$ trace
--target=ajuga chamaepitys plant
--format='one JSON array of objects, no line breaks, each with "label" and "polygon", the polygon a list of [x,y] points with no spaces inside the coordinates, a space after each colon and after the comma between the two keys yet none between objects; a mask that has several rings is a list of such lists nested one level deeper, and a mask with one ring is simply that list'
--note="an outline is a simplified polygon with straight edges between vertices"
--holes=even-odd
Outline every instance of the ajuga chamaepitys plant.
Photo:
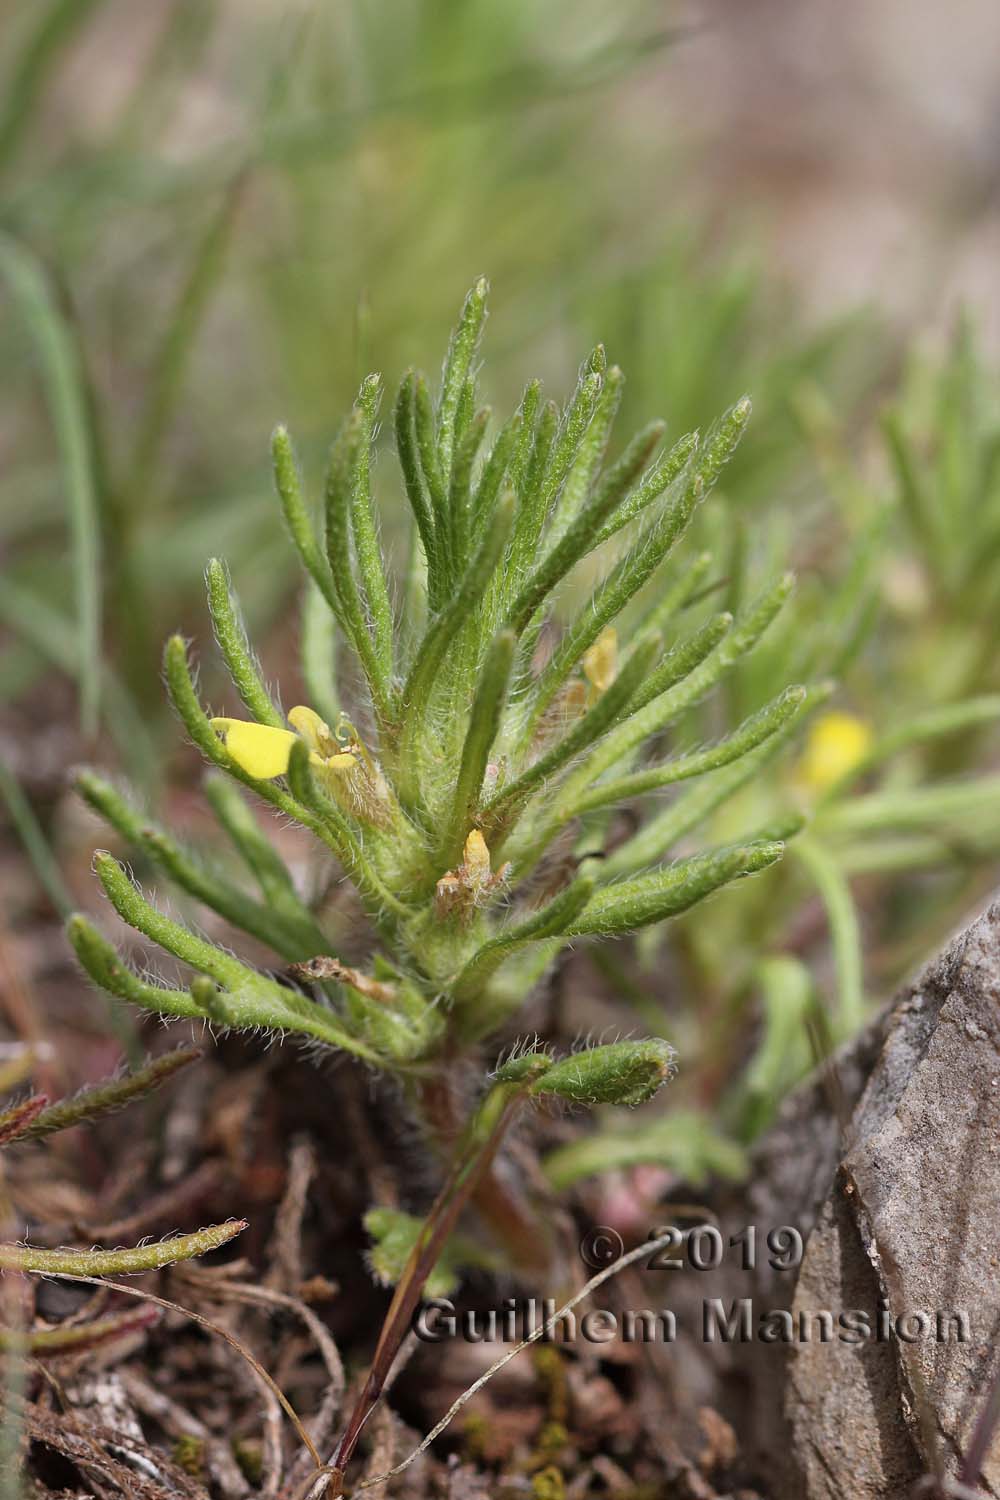
[{"label": "ajuga chamaepitys plant", "polygon": [[[416,1240],[396,1296],[417,1296],[462,1203],[471,1195],[504,1230],[511,1255],[537,1258],[545,1237],[520,1218],[489,1169],[502,1130],[520,1099],[547,1094],[581,1104],[642,1102],[670,1075],[673,1050],[658,1039],[592,1048],[559,1060],[530,1047],[497,1066],[490,1039],[511,1029],[531,990],[570,942],[622,934],[681,913],[728,882],[764,869],[782,855],[780,828],[677,857],[679,842],[780,748],[813,695],[792,686],[714,743],[670,758],[663,735],[749,651],[781,607],[792,581],[782,576],[736,620],[724,612],[685,630],[683,607],[705,584],[707,558],[664,576],[663,565],[738,442],[751,410],[744,398],[702,439],[691,433],[665,447],[663,423],[651,423],[608,458],[623,378],[599,346],[584,362],[573,394],[561,409],[530,382],[515,413],[497,427],[477,401],[475,369],[486,313],[486,282],[470,291],[449,348],[436,398],[422,374],[407,373],[392,406],[392,431],[414,529],[407,577],[388,577],[379,538],[372,457],[383,398],[380,376],[367,377],[330,453],[318,528],[284,427],[272,438],[275,482],[289,532],[311,582],[303,667],[315,704],[283,711],[261,678],[221,561],[208,564],[208,595],[218,643],[246,714],[213,718],[199,701],[184,640],[167,642],[166,687],[192,741],[223,775],[210,778],[207,795],[250,878],[239,886],[203,865],[90,771],[78,780],[86,800],[181,888],[275,951],[285,972],[264,972],[171,918],[144,896],[116,858],[99,853],[96,872],[120,917],[196,972],[188,988],[167,988],[132,972],[86,919],[73,917],[69,932],[82,965],[104,989],[161,1014],[300,1036],[353,1055],[401,1080],[428,1132],[447,1149],[452,1168],[441,1200]],[[371,928],[366,962],[341,956],[248,809],[244,790],[308,829],[354,888]],[[447,1079],[476,1070],[493,1078],[474,1122],[462,1133]],[[623,841],[610,839],[615,810],[697,777],[695,789],[675,793]],[[326,649],[323,613],[336,625],[337,649]]]}]

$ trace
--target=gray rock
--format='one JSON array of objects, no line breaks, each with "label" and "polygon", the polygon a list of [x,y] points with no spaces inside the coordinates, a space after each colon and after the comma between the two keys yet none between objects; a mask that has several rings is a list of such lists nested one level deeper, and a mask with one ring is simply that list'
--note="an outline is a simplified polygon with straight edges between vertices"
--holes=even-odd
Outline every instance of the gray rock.
[{"label": "gray rock", "polygon": [[[784,1407],[789,1468],[785,1483],[788,1493],[811,1500],[895,1500],[938,1464],[948,1477],[958,1478],[970,1435],[993,1380],[1000,1315],[1000,914],[998,903],[949,945],[854,1048],[841,1072],[850,1119],[842,1138],[815,1095],[795,1099],[764,1147],[757,1190],[764,1212],[781,1203],[787,1218],[796,1209],[803,1229],[812,1224],[791,1307],[794,1330],[801,1314],[866,1312],[875,1336],[851,1344],[838,1326],[831,1342],[794,1339],[786,1353]],[[983,1495],[1000,1496],[1000,1445],[993,1444],[979,1480]],[[870,1074],[858,1098],[856,1084],[871,1062]],[[796,1123],[803,1133],[791,1151]]]}]

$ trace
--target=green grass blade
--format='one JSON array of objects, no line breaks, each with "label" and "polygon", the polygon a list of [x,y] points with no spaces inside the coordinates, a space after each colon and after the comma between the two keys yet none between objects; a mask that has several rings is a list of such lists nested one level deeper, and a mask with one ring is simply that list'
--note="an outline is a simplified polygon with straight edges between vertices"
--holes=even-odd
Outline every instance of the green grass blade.
[{"label": "green grass blade", "polygon": [[31,32],[19,56],[5,67],[5,95],[0,111],[0,169],[4,169],[15,155],[26,133],[36,123],[37,109],[42,94],[66,47],[103,0],[52,0]]},{"label": "green grass blade", "polygon": [[835,1034],[841,1040],[854,1034],[863,1025],[865,1014],[861,934],[857,913],[848,882],[827,850],[812,837],[805,835],[794,842],[794,853],[814,884],[825,909],[834,951],[839,995]]},{"label": "green grass blade", "polygon": [[38,353],[62,464],[72,549],[78,640],[76,657],[80,698],[81,727],[88,738],[97,733],[101,694],[101,556],[98,487],[83,368],[75,338],[62,312],[42,265],[30,251],[7,234],[0,234],[0,270],[26,323]]}]

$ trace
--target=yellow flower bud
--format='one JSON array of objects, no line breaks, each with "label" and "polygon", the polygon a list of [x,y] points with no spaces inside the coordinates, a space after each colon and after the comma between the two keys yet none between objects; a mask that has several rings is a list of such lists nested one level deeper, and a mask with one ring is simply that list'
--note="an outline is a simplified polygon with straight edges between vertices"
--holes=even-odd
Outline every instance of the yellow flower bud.
[{"label": "yellow flower bud", "polygon": [[618,664],[618,647],[617,632],[613,626],[608,626],[603,629],[594,642],[584,654],[582,661],[584,674],[594,690],[596,696],[606,691],[616,679]]},{"label": "yellow flower bud", "polygon": [[464,864],[471,882],[481,882],[489,879],[491,872],[491,863],[489,850],[481,830],[473,828],[469,833],[464,846]]}]

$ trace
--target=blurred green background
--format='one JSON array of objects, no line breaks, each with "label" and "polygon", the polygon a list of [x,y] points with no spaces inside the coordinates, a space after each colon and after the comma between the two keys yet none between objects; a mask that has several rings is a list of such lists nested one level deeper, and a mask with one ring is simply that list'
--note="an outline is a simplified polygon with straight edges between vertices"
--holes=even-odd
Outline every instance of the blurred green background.
[{"label": "blurred green background", "polygon": [[[602,980],[683,1044],[704,1105],[752,1058],[726,1106],[733,1131],[750,1135],[809,1057],[803,1018],[818,996],[848,1026],[996,882],[999,848],[997,609],[1000,605],[1000,413],[995,369],[999,25],[993,6],[962,0],[956,14],[915,16],[903,0],[848,16],[838,4],[529,0],[346,0],[281,5],[264,0],[43,0],[33,5],[0,5],[0,549],[0,745],[11,834],[1,871],[10,926],[47,929],[65,903],[87,899],[90,833],[66,794],[67,769],[83,758],[117,766],[182,824],[200,827],[188,804],[199,770],[163,704],[158,663],[163,636],[178,626],[198,641],[208,696],[218,691],[200,575],[210,553],[226,556],[266,670],[296,702],[299,580],[271,495],[266,441],[278,419],[290,423],[312,480],[362,374],[436,362],[466,287],[483,271],[494,286],[484,385],[495,409],[508,410],[534,373],[561,397],[588,347],[601,338],[629,378],[620,432],[662,413],[675,434],[708,422],[746,390],[755,398],[752,429],[690,548],[712,547],[714,595],[737,606],[790,559],[801,580],[794,609],[720,705],[708,705],[685,733],[693,738],[756,706],[793,676],[838,678],[834,708],[857,722],[878,751],[849,789],[819,812],[805,852],[774,876],[679,926],[665,993],[654,939],[617,954]],[[758,825],[779,803],[795,769],[788,762],[725,816]],[[387,543],[398,567],[406,557],[393,463],[380,465]]]}]

